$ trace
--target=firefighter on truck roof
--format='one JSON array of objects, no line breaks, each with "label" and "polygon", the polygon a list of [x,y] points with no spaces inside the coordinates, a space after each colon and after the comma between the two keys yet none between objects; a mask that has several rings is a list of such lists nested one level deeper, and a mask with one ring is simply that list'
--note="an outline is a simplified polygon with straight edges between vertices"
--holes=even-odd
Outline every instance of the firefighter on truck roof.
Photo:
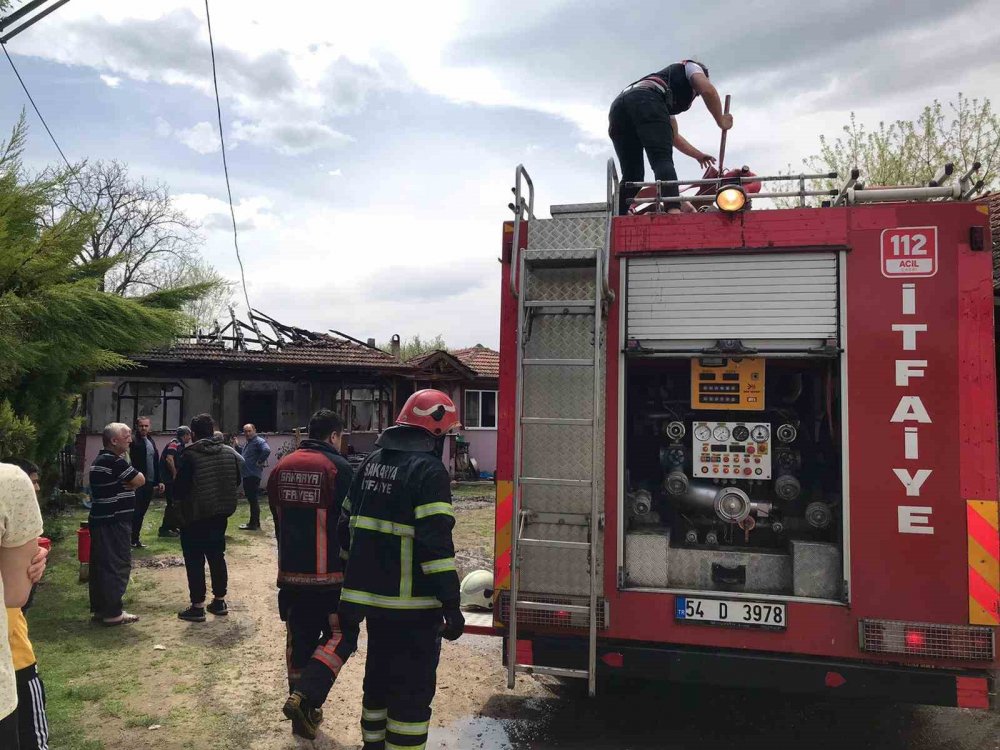
[{"label": "firefighter on truck roof", "polygon": [[357,625],[349,620],[342,627],[337,612],[340,599],[344,565],[336,533],[341,507],[351,484],[353,473],[350,465],[340,452],[343,422],[335,412],[324,408],[312,415],[309,425],[309,438],[302,441],[298,449],[282,458],[270,474],[267,489],[278,545],[278,602],[281,619],[286,623],[289,694],[283,711],[292,722],[292,733],[313,740],[322,715],[321,708],[343,664],[357,646]]},{"label": "firefighter on truck roof", "polygon": [[[722,131],[730,129],[733,123],[732,115],[724,114],[719,94],[709,79],[708,67],[694,60],[683,60],[642,78],[626,87],[612,103],[609,114],[609,134],[621,167],[622,182],[643,182],[645,174],[643,156],[644,149],[657,181],[676,181],[677,175],[673,161],[673,148],[693,158],[705,169],[717,160],[696,148],[680,135],[677,125],[676,115],[687,111],[699,95]],[[624,188],[618,213],[625,213],[638,188]],[[663,197],[680,196],[677,185],[663,186]],[[679,207],[670,207],[669,212],[679,212]]]},{"label": "firefighter on truck roof", "polygon": [[455,565],[452,532],[455,522],[451,501],[450,478],[441,458],[445,436],[459,426],[455,406],[447,394],[427,388],[411,395],[399,413],[395,426],[384,431],[377,442],[378,447],[357,470],[348,500],[344,502],[339,529],[341,547],[349,554],[340,608],[341,616],[367,621],[368,642],[361,724],[365,750],[405,747],[423,748],[426,742],[442,637],[454,641],[462,635],[465,622],[460,610],[460,589]]}]

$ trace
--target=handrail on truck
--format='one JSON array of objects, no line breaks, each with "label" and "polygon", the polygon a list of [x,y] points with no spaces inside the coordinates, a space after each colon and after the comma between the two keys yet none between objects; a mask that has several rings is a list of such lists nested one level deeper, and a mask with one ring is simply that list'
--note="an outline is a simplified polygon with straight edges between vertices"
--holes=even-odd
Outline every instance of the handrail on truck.
[{"label": "handrail on truck", "polygon": [[[515,197],[514,202],[508,205],[514,214],[514,227],[513,231],[510,284],[510,291],[515,298],[519,296],[517,285],[517,274],[519,250],[520,226],[525,210],[529,220],[533,220],[534,190],[533,183],[523,164],[518,164],[515,170],[515,186],[511,189]],[[526,205],[522,193],[522,177],[528,188],[528,200]]]},{"label": "handrail on truck", "polygon": [[613,301],[615,296],[609,285],[609,272],[612,236],[612,219],[617,213],[619,185],[619,178],[614,159],[609,157],[607,167],[607,199],[608,205],[607,224],[603,262],[603,271],[602,275],[603,297],[609,301]]}]

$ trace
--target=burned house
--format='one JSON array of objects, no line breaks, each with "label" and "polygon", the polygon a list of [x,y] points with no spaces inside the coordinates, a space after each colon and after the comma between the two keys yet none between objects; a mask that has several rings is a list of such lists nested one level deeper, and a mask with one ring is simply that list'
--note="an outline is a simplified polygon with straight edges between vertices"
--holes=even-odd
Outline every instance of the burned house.
[{"label": "burned house", "polygon": [[150,417],[157,444],[162,447],[178,426],[200,413],[210,413],[225,434],[238,434],[244,424],[252,422],[272,446],[272,467],[277,457],[295,448],[295,429],[304,430],[313,411],[326,406],[344,417],[348,450],[357,457],[373,449],[378,434],[390,425],[406,398],[419,388],[434,387],[449,392],[458,407],[465,430],[446,445],[445,460],[453,474],[471,476],[470,458],[480,473],[491,475],[496,463],[496,402],[499,356],[496,351],[480,346],[450,352],[434,351],[405,362],[399,358],[399,337],[394,337],[391,352],[377,348],[373,339],[364,341],[336,331],[320,333],[287,326],[259,313],[251,313],[250,324],[236,319],[220,330],[195,335],[170,347],[133,356],[137,368],[100,374],[86,398],[86,420],[77,445],[79,467],[88,466],[100,448],[100,430],[111,421],[133,424],[139,416]]}]

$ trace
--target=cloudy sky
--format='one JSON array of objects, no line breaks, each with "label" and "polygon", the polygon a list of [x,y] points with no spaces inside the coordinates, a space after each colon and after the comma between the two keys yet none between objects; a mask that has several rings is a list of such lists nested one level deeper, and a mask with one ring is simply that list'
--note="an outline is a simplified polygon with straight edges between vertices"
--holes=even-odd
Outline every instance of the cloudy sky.
[{"label": "cloudy sky", "polygon": [[[727,163],[748,163],[759,173],[782,169],[815,152],[820,134],[835,135],[853,109],[865,123],[913,116],[930,100],[965,95],[1000,99],[1000,0],[847,0],[818,4],[795,0],[691,2],[462,1],[360,3],[239,0],[211,0],[230,169],[252,304],[282,321],[315,330],[340,329],[361,338],[443,334],[449,345],[497,344],[500,278],[497,260],[514,166],[523,161],[534,178],[540,204],[602,200],[605,160],[613,153],[606,135],[608,104],[625,84],[682,57],[704,60],[722,93],[732,93],[736,126],[729,139]],[[204,224],[206,258],[226,275],[237,278],[218,143],[204,7],[202,0],[74,0],[7,45],[69,160],[121,159],[135,174],[167,183],[184,209]],[[717,151],[719,133],[698,103],[680,121],[681,131],[701,149]],[[0,71],[0,125],[6,131],[26,102],[11,71]],[[54,162],[58,156],[31,113],[30,166]],[[697,164],[677,154],[680,176],[697,177]]]}]

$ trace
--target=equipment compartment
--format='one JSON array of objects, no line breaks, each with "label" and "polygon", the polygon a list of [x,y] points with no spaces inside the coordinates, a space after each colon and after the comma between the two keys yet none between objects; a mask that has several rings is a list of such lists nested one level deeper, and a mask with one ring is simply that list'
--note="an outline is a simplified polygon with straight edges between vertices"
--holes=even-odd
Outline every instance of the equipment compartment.
[{"label": "equipment compartment", "polygon": [[[624,436],[624,587],[727,592],[836,600],[843,598],[843,522],[840,358],[828,356],[779,358],[713,356],[660,358],[633,354],[626,357]],[[698,381],[714,384],[738,383],[732,372],[752,373],[760,409],[730,408],[734,401],[706,399]],[[750,382],[738,386],[748,393]]]}]

